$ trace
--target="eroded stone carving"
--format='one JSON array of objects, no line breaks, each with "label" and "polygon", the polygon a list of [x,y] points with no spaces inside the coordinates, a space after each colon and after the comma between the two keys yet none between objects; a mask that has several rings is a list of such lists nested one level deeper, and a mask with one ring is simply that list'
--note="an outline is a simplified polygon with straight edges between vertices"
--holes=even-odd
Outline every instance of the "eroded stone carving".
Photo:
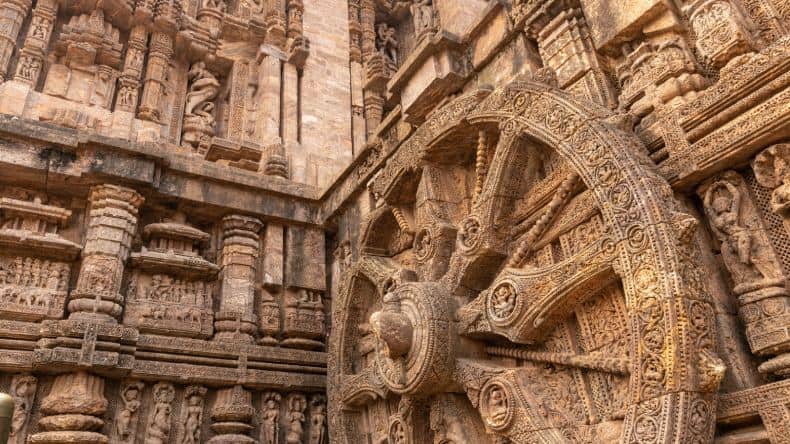
[{"label": "eroded stone carving", "polygon": [[154,404],[147,423],[145,437],[145,444],[163,444],[169,441],[172,425],[172,405],[175,395],[174,387],[168,383],[158,383],[152,387]]},{"label": "eroded stone carving", "polygon": [[32,409],[37,387],[37,378],[30,375],[17,375],[12,380],[10,394],[14,400],[14,411],[11,420],[9,436],[9,442],[16,443],[24,443],[27,429]]},{"label": "eroded stone carving", "polygon": [[251,424],[252,420],[255,415],[255,410],[251,403],[251,393],[237,385],[232,388],[218,390],[216,402],[211,411],[212,427],[216,434],[207,443],[214,444],[253,443],[257,441],[247,435],[254,428]]},{"label": "eroded stone carving", "polygon": [[188,75],[190,81],[184,109],[184,129],[182,137],[182,144],[189,145],[196,149],[201,144],[208,145],[208,139],[214,135],[216,118],[215,113],[216,105],[213,101],[219,92],[220,84],[215,75],[207,69],[204,62],[197,62],[190,69]]},{"label": "eroded stone carving", "polygon": [[304,413],[307,406],[306,398],[303,394],[293,393],[288,396],[287,401],[286,427],[285,444],[303,444],[304,429],[303,424],[306,418]]},{"label": "eroded stone carving", "polygon": [[280,402],[282,398],[280,394],[275,392],[267,392],[263,394],[263,404],[261,422],[261,444],[279,444],[280,428]]},{"label": "eroded stone carving", "polygon": [[201,437],[201,431],[203,420],[204,403],[207,390],[205,387],[197,386],[190,386],[185,389],[181,417],[181,437],[178,444],[198,444],[202,442]]},{"label": "eroded stone carving", "polygon": [[789,339],[786,333],[786,313],[788,302],[784,273],[763,227],[754,204],[749,195],[742,178],[736,172],[728,172],[702,187],[705,210],[714,232],[721,242],[722,256],[734,283],[734,291],[738,296],[741,315],[746,325],[747,335],[752,351],[759,355],[782,355],[786,353]]},{"label": "eroded stone carving", "polygon": [[123,384],[121,388],[120,399],[122,403],[122,407],[116,417],[114,425],[117,438],[120,442],[132,442],[136,434],[139,412],[142,405],[142,400],[144,383],[137,381],[131,381]]}]

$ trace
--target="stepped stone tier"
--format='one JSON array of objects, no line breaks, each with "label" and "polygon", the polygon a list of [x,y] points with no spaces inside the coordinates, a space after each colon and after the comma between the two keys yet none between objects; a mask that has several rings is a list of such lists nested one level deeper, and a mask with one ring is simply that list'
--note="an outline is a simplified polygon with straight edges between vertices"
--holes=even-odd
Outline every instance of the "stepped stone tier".
[{"label": "stepped stone tier", "polygon": [[10,444],[549,444],[790,443],[790,1],[780,0],[0,0],[0,389],[15,399]]}]

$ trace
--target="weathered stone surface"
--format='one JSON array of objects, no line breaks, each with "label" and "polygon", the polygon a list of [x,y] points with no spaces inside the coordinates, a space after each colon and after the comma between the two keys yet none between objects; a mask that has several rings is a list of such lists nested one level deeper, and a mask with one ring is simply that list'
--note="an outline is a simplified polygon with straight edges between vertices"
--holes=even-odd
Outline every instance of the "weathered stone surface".
[{"label": "weathered stone surface", "polygon": [[790,35],[790,11],[781,0],[302,0],[108,1],[0,0],[0,387],[15,400],[9,442],[157,444],[237,443],[286,444],[372,443],[409,444],[787,442],[790,364]]}]

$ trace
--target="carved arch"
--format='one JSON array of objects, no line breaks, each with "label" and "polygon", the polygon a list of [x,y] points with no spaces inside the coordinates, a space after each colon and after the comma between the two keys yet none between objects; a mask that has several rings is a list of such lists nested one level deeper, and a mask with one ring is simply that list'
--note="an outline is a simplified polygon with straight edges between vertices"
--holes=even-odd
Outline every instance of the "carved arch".
[{"label": "carved arch", "polygon": [[[470,272],[479,272],[480,257],[511,255],[495,232],[487,232],[484,228],[495,222],[512,190],[518,190],[518,175],[513,174],[513,162],[519,160],[527,139],[551,147],[565,159],[593,195],[607,227],[607,236],[589,250],[584,258],[565,266],[579,277],[580,284],[615,274],[621,279],[629,312],[630,348],[630,384],[622,443],[705,442],[713,438],[715,391],[723,371],[713,352],[713,309],[695,265],[697,251],[691,240],[697,222],[678,205],[667,182],[657,174],[636,136],[623,132],[607,121],[614,116],[602,108],[581,104],[565,93],[544,84],[518,80],[491,93],[481,101],[480,92],[458,98],[439,111],[406,142],[384,168],[377,186],[382,190],[390,189],[390,179],[406,168],[416,168],[435,139],[470,125],[500,125],[499,141],[479,200],[461,226],[448,272],[440,279],[451,295]],[[504,267],[488,289],[459,310],[462,335],[483,330],[526,343],[538,338],[533,334],[545,317],[567,305],[555,301],[572,303],[578,294],[578,285],[552,285],[551,269],[542,274]],[[531,303],[540,305],[537,315],[525,305],[518,317],[527,318],[515,331],[507,325],[493,326],[484,301],[498,284],[520,279],[515,285],[527,285],[539,295]],[[493,383],[506,385],[507,376],[498,369],[478,370],[473,378],[465,360],[459,359],[456,369],[446,376],[465,386],[471,401]],[[513,415],[537,427],[544,421],[530,403],[529,396],[517,393],[507,395],[522,400],[522,409]],[[527,442],[512,423],[495,430],[517,442]],[[330,394],[342,375],[330,371]],[[339,443],[347,438],[342,426],[334,431]],[[338,334],[347,327],[336,317]],[[330,348],[337,347],[338,336],[332,336]],[[340,311],[348,295],[339,295]],[[470,226],[482,227],[471,234]]]}]

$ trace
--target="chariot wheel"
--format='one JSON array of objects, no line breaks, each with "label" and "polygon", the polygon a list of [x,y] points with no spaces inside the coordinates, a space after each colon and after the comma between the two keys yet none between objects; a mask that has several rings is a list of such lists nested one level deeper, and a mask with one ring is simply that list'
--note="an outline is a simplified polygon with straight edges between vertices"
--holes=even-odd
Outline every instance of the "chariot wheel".
[{"label": "chariot wheel", "polygon": [[476,91],[454,100],[432,115],[385,163],[369,190],[379,203],[362,224],[359,244],[354,246],[355,261],[345,269],[340,292],[334,303],[329,387],[333,443],[554,443],[558,442],[621,443],[707,442],[713,437],[715,393],[725,368],[714,352],[713,309],[695,265],[698,253],[692,240],[697,223],[674,198],[635,136],[619,128],[617,117],[602,109],[580,104],[567,94],[541,82],[519,81],[494,91]]}]

